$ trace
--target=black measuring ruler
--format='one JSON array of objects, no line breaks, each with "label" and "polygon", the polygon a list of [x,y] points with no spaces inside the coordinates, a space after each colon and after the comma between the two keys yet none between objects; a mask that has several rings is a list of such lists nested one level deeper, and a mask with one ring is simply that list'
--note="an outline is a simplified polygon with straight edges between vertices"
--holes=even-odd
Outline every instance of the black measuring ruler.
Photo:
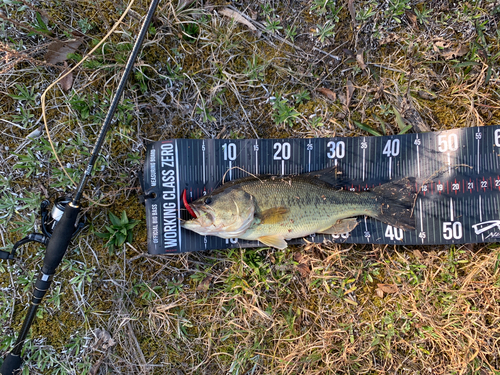
[{"label": "black measuring ruler", "polygon": [[[439,244],[493,242],[500,239],[500,126],[485,126],[430,133],[372,137],[352,137],[289,139],[200,140],[176,139],[156,142],[148,145],[144,171],[146,214],[149,254],[175,253],[235,247],[248,247],[265,246],[258,242],[199,235],[180,227],[180,218],[190,218],[182,205],[181,194],[185,189],[189,202],[209,193],[224,182],[255,174],[294,175],[323,169],[337,165],[348,184],[344,188],[353,191],[362,191],[389,181],[411,176],[416,178],[417,196],[414,207],[416,230],[404,231],[368,217],[359,217],[360,224],[351,232],[339,235],[310,235],[305,240],[317,242],[329,241],[355,243],[394,244]],[[303,239],[289,240],[288,244],[301,243]]]}]

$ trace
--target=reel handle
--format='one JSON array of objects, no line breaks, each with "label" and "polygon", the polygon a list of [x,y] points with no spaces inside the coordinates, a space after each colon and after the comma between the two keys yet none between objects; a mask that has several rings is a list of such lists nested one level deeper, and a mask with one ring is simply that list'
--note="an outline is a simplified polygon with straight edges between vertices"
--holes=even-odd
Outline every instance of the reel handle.
[{"label": "reel handle", "polygon": [[46,254],[43,263],[42,272],[46,275],[53,275],[57,267],[63,258],[75,231],[75,226],[77,218],[82,206],[76,206],[71,203],[68,203],[60,220],[54,229],[51,239],[50,239],[46,249]]},{"label": "reel handle", "polygon": [[1,367],[0,368],[0,375],[12,375],[17,374],[19,369],[20,369],[22,363],[22,359],[20,355],[16,355],[12,353],[9,353],[5,359]]},{"label": "reel handle", "polygon": [[42,271],[36,282],[30,306],[19,335],[12,351],[8,354],[0,368],[0,375],[13,375],[18,372],[22,363],[21,351],[38,307],[50,286],[54,274],[66,252],[75,231],[75,226],[81,206],[68,203],[60,220],[55,227],[51,238],[47,246],[45,258],[44,256]]}]

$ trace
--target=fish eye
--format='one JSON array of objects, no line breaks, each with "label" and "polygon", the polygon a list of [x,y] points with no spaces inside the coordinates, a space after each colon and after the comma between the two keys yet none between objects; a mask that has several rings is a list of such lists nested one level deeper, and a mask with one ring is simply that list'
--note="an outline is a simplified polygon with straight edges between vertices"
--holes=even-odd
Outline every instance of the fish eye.
[{"label": "fish eye", "polygon": [[205,204],[210,205],[212,203],[212,199],[209,197],[207,197],[204,201]]}]

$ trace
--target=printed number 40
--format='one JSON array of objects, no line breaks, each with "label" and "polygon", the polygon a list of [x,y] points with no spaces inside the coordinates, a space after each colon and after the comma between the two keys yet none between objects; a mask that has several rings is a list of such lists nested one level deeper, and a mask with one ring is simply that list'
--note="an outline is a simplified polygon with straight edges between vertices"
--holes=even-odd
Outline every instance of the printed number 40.
[{"label": "printed number 40", "polygon": [[443,237],[445,240],[449,240],[453,239],[457,240],[462,238],[463,233],[462,224],[461,222],[444,222],[443,225]]},{"label": "printed number 40", "polygon": [[398,139],[394,139],[392,140],[388,140],[383,150],[383,154],[387,156],[388,157],[395,157],[399,155],[400,149],[400,140]]},{"label": "printed number 40", "polygon": [[388,225],[385,232],[385,237],[389,238],[391,241],[396,240],[397,240],[401,241],[403,238],[403,230],[399,228],[395,228],[389,225]]}]

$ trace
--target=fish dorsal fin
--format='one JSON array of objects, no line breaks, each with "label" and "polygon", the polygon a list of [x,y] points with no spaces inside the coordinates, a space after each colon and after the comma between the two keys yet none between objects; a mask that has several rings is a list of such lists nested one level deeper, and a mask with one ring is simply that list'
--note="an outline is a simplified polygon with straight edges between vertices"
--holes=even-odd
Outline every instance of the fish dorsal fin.
[{"label": "fish dorsal fin", "polygon": [[348,185],[349,181],[344,177],[342,173],[337,166],[333,166],[325,169],[306,173],[298,175],[302,178],[307,179],[311,182],[330,187],[337,188],[341,188]]},{"label": "fish dorsal fin", "polygon": [[259,214],[259,218],[261,219],[261,224],[275,224],[280,222],[283,221],[284,217],[289,211],[290,210],[285,207],[275,207],[268,209]]},{"label": "fish dorsal fin", "polygon": [[347,219],[342,219],[337,221],[334,225],[318,232],[318,233],[325,234],[339,234],[348,233],[352,231],[358,224],[358,222],[357,218],[345,218]]},{"label": "fish dorsal fin", "polygon": [[287,246],[287,244],[283,237],[284,236],[275,235],[271,235],[269,236],[263,236],[258,238],[259,241],[268,246],[273,247],[280,249],[285,249]]}]

